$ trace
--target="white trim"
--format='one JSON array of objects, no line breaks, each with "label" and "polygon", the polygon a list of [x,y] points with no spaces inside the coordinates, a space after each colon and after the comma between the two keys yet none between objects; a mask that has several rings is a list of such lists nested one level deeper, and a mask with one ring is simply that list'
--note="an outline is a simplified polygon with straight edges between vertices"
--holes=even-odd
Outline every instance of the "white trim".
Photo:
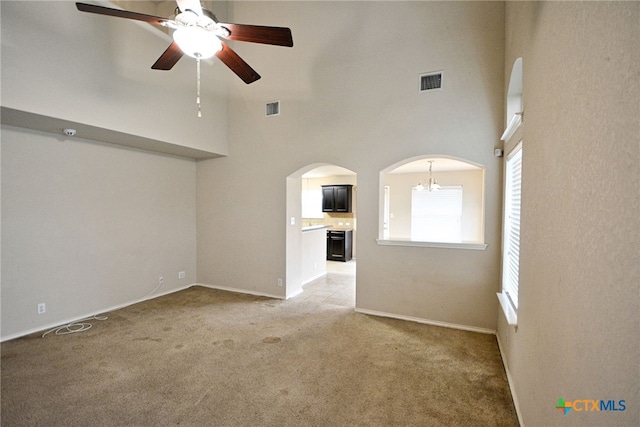
[{"label": "white trim", "polygon": [[303,293],[303,289],[298,290],[300,291],[294,293],[290,295],[287,295],[285,299],[288,300],[296,297]]},{"label": "white trim", "polygon": [[496,293],[501,306],[507,322],[510,326],[517,326],[517,313],[511,303],[510,299],[507,294],[503,293]]},{"label": "white trim", "polygon": [[[327,273],[326,271],[324,272],[312,277],[306,281],[302,284],[303,287],[308,284],[327,275]],[[302,290],[296,294],[297,295],[303,292],[302,291]],[[290,298],[289,296],[288,298]]]},{"label": "white trim", "polygon": [[376,239],[377,245],[390,246],[399,246],[422,247],[454,249],[477,250],[486,250],[488,244],[484,243],[467,243],[431,242],[427,242],[407,240],[397,240],[399,239],[392,240]]},{"label": "white trim", "polygon": [[89,318],[98,315],[102,315],[146,301],[177,292],[185,290],[195,285],[196,284],[187,285],[160,293],[147,295],[139,299],[120,304],[72,318],[54,323],[39,326],[25,331],[19,332],[6,336],[0,338],[0,342],[2,342],[18,338],[40,332],[46,331],[56,327],[66,325],[70,323]]},{"label": "white trim", "polygon": [[[182,291],[195,286],[200,286],[212,289],[216,289],[226,291],[267,297],[277,299],[284,299],[284,297],[242,289],[223,287],[199,283],[194,283],[160,293],[155,293],[127,302],[96,311],[91,312],[83,315],[54,323],[39,326],[25,331],[19,332],[6,336],[0,338],[0,342],[11,340],[36,333],[46,331],[53,328],[64,325],[101,314],[105,314],[143,302],[177,292]],[[300,293],[288,297],[292,298]]]},{"label": "white trim", "polygon": [[479,333],[496,335],[496,331],[492,329],[481,328],[477,327],[457,324],[414,317],[401,315],[378,311],[355,307],[355,311],[359,313],[381,317],[384,317],[408,321],[442,327]]},{"label": "white trim", "polygon": [[521,150],[523,147],[523,141],[524,140],[520,139],[511,150],[510,149],[507,155],[507,160],[509,160],[514,156],[517,154],[518,150]]},{"label": "white trim", "polygon": [[248,294],[258,296],[262,296],[277,299],[281,299],[279,300],[286,299],[281,296],[259,292],[256,291],[237,288],[226,287],[200,283],[196,283],[192,286],[200,286],[208,288],[232,292],[237,293]]},{"label": "white trim", "polygon": [[503,134],[500,139],[503,141],[507,141],[511,138],[522,122],[523,112],[516,112],[511,118]]},{"label": "white trim", "polygon": [[507,360],[505,353],[504,353],[502,344],[500,338],[498,334],[496,334],[496,338],[498,345],[499,350],[505,371],[508,383],[510,390],[516,413],[520,426],[524,426],[524,424],[521,412],[519,403],[515,389],[514,383],[508,367]]}]

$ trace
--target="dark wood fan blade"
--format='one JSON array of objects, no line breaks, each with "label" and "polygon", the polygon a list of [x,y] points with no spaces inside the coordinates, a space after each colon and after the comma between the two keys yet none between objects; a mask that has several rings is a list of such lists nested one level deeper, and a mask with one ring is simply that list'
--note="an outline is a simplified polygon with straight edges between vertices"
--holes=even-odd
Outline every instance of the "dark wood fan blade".
[{"label": "dark wood fan blade", "polygon": [[84,12],[94,13],[104,15],[124,18],[137,20],[147,22],[152,24],[161,25],[165,22],[169,22],[170,20],[160,17],[123,10],[115,9],[94,5],[82,3],[76,3],[77,9]]},{"label": "dark wood fan blade", "polygon": [[215,55],[248,85],[262,77],[254,70],[234,51],[225,43],[221,41],[222,45],[222,49]]},{"label": "dark wood fan blade", "polygon": [[174,41],[165,51],[152,66],[151,69],[162,70],[169,70],[181,59],[184,54],[175,41]]},{"label": "dark wood fan blade", "polygon": [[259,26],[253,25],[238,24],[218,23],[222,26],[229,30],[230,34],[225,38],[229,40],[235,40],[247,42],[259,43],[282,46],[293,47],[293,42],[290,28],[282,27]]}]

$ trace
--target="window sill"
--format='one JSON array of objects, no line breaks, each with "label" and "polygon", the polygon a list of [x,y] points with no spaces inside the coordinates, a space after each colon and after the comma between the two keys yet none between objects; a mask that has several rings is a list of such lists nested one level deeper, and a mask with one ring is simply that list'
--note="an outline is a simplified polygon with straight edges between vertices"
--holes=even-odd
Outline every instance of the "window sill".
[{"label": "window sill", "polygon": [[478,250],[485,250],[489,246],[485,243],[465,243],[431,242],[427,242],[407,240],[389,240],[377,239],[378,245],[389,246],[400,246],[423,247],[436,248],[455,249]]},{"label": "window sill", "polygon": [[517,326],[517,313],[511,304],[507,295],[503,293],[497,293],[497,296],[506,319],[508,324],[512,326]]}]

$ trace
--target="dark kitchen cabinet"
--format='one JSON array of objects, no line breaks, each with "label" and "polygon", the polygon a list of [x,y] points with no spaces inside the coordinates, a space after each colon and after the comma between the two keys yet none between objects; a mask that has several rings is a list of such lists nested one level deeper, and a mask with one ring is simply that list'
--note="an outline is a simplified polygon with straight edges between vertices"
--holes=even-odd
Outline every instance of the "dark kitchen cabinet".
[{"label": "dark kitchen cabinet", "polygon": [[352,185],[324,185],[322,188],[323,195],[322,210],[324,212],[352,212]]},{"label": "dark kitchen cabinet", "polygon": [[352,230],[327,230],[327,260],[334,261],[340,261],[345,262],[352,259],[352,244],[353,234]]}]

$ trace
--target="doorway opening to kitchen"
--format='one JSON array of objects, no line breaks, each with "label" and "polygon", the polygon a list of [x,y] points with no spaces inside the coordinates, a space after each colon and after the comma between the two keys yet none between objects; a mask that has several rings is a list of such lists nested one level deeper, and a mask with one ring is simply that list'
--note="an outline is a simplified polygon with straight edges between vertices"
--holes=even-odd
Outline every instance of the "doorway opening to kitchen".
[{"label": "doorway opening to kitchen", "polygon": [[355,307],[356,293],[357,175],[352,171],[340,166],[321,163],[315,163],[300,169],[287,177],[286,286],[286,298],[297,298],[329,304]]}]

